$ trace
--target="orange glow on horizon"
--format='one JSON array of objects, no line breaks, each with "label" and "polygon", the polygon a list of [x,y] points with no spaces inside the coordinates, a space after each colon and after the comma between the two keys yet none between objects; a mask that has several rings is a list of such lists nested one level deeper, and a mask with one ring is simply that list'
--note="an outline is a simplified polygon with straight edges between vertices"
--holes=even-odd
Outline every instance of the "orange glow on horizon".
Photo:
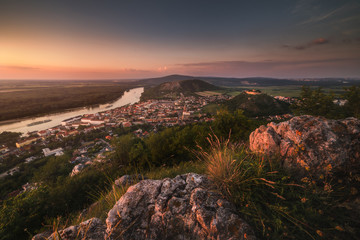
[{"label": "orange glow on horizon", "polygon": [[42,80],[61,79],[68,80],[75,79],[73,80],[82,79],[114,79],[137,78],[141,78],[156,73],[156,70],[140,70],[128,68],[111,69],[107,68],[87,68],[65,67],[34,66],[14,66],[0,66],[0,79],[14,80],[17,79],[35,79]]}]

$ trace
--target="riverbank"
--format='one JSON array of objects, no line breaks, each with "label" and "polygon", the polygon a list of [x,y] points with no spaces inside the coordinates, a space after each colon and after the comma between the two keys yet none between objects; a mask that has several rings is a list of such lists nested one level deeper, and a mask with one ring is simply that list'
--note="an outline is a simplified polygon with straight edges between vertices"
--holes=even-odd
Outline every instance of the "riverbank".
[{"label": "riverbank", "polygon": [[16,121],[24,119],[22,118],[39,117],[51,113],[55,113],[82,107],[93,107],[99,104],[111,103],[123,95],[126,90],[132,88],[132,86],[107,81],[103,83],[97,83],[93,85],[89,83],[80,85],[76,82],[61,82],[56,85],[46,85],[46,82],[40,86],[35,84],[36,82],[25,90],[20,92],[5,92],[0,95],[0,124],[9,123],[3,121]]},{"label": "riverbank", "polygon": [[[134,88],[123,92],[122,96],[115,101],[107,102],[101,104],[91,105],[94,107],[86,107],[71,109],[67,111],[63,111],[55,113],[46,114],[39,117],[34,117],[19,119],[19,121],[9,121],[11,122],[0,125],[0,132],[5,131],[18,132],[25,133],[33,131],[37,131],[47,129],[61,124],[64,119],[70,118],[78,115],[91,114],[123,106],[127,104],[132,104],[139,101],[141,95],[143,91],[143,88]],[[34,122],[43,122],[43,123],[37,125],[27,126]],[[108,107],[110,103],[112,106]],[[50,120],[52,121],[45,121]]]}]

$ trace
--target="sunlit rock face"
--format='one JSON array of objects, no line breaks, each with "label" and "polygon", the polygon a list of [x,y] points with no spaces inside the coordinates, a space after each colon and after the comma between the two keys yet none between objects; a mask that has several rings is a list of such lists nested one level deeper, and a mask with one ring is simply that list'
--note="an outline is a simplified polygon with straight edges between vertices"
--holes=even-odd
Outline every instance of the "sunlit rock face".
[{"label": "sunlit rock face", "polygon": [[284,162],[284,166],[294,169],[300,170],[303,172],[310,171],[317,174],[325,173],[338,168],[346,168],[358,164],[360,160],[360,121],[355,118],[349,118],[342,120],[330,120],[320,117],[316,117],[305,115],[292,118],[291,120],[279,123],[270,123],[266,126],[261,126],[250,134],[250,150],[257,152],[280,157]]},{"label": "sunlit rock face", "polygon": [[131,186],[128,190],[109,212],[106,221],[107,228],[106,233],[107,239],[246,239],[255,239],[253,232],[247,223],[244,222],[236,212],[234,206],[229,202],[223,199],[219,194],[212,190],[208,179],[204,176],[190,173],[185,175],[180,175],[172,179],[154,180],[144,180],[133,186]]}]

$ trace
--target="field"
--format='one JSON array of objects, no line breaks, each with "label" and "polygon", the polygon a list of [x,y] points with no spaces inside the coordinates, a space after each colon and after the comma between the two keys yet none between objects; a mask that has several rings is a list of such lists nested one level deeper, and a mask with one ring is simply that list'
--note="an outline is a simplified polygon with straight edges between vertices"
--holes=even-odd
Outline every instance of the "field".
[{"label": "field", "polygon": [[19,118],[51,113],[73,108],[105,103],[115,100],[121,96],[126,89],[131,87],[114,81],[48,81],[0,81],[0,121],[10,120]]},{"label": "field", "polygon": [[[261,91],[271,96],[275,96],[296,97],[300,97],[301,87],[300,85],[286,85],[284,86],[250,86],[252,87],[244,86],[240,86],[223,90],[212,91],[214,92],[231,95],[231,96],[235,96],[239,94],[244,90],[251,89],[256,89]],[[336,94],[339,95],[343,93],[344,93],[344,89],[338,86],[329,86],[327,87],[323,87],[322,90],[327,93],[331,91]],[[204,92],[202,92],[202,94],[207,94]]]},{"label": "field", "polygon": [[197,95],[205,97],[209,96],[220,95],[223,93],[221,91],[223,90],[219,90],[217,91],[210,91],[196,92],[196,94],[199,94]]}]

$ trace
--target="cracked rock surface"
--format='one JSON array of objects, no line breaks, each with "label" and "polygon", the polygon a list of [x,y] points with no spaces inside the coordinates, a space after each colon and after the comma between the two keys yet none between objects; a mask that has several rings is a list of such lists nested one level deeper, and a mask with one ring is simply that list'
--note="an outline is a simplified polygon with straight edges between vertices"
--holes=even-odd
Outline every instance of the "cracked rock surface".
[{"label": "cracked rock surface", "polygon": [[128,190],[109,212],[106,221],[107,228],[105,236],[109,239],[235,239],[255,239],[254,233],[248,224],[243,221],[236,212],[234,206],[229,202],[223,199],[221,195],[211,190],[210,184],[208,180],[205,176],[192,173],[180,175],[172,179],[167,178],[162,180],[144,180],[133,186],[131,186]]},{"label": "cracked rock surface", "polygon": [[297,169],[303,171],[311,171],[318,174],[324,173],[334,168],[341,168],[359,164],[360,154],[360,120],[353,118],[349,118],[342,120],[331,120],[320,117],[315,117],[308,115],[302,115],[277,124],[272,122],[265,126],[263,125],[250,134],[250,148],[251,150],[269,155],[279,155],[283,160],[286,167]]}]

